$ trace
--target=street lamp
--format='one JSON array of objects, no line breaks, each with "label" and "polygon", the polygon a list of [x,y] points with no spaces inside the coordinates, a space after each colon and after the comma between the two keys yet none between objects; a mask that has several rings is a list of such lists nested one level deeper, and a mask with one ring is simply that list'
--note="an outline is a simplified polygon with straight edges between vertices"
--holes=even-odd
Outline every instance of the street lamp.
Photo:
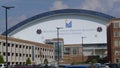
[{"label": "street lamp", "polygon": [[83,39],[87,37],[83,37],[82,35],[81,39],[82,37],[82,63],[84,61],[83,52]]},{"label": "street lamp", "polygon": [[8,68],[8,37],[6,36],[8,36],[7,32],[8,34],[7,27],[8,29],[7,20],[7,10],[11,8],[15,8],[13,6],[9,7],[7,6],[3,6],[1,7],[5,8],[5,20],[6,24],[5,22],[6,28],[6,35],[5,33],[6,37],[6,54],[5,52],[6,56],[6,68]]},{"label": "street lamp", "polygon": [[60,59],[59,54],[59,30],[64,28],[60,27],[56,27],[57,31],[57,41],[58,53],[58,66],[59,64],[59,57]]}]

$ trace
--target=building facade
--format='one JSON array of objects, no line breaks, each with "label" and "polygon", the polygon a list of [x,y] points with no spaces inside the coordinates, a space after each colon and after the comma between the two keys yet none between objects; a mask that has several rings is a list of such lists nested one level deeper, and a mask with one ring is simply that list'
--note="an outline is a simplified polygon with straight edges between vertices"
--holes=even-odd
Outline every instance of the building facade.
[{"label": "building facade", "polygon": [[111,19],[113,20],[109,21],[109,24],[107,26],[107,42],[108,44],[107,45],[108,49],[107,47],[108,51],[108,61],[111,63],[120,63],[120,18],[114,18],[116,19]]},{"label": "building facade", "polygon": [[[107,35],[106,26],[109,20],[116,17],[114,17],[110,16],[103,13],[98,12],[89,10],[77,9],[63,9],[59,10],[50,11],[40,14],[36,15],[21,22],[17,24],[9,29],[8,30],[8,36],[15,38],[24,39],[22,40],[27,40],[35,42],[44,43],[45,40],[47,39],[51,39],[56,38],[57,34],[56,26],[57,27],[61,27],[64,29],[61,29],[59,33],[60,37],[64,39],[64,44],[81,44],[86,44],[83,49],[84,49],[84,54],[85,56],[94,55],[99,55],[101,57],[106,56],[103,54],[105,54],[107,47]],[[83,40],[85,41],[82,43],[82,37],[87,37]],[[5,35],[6,33],[7,32],[3,32],[2,35]]]},{"label": "building facade", "polygon": [[[58,60],[58,56],[59,56],[59,60],[61,60],[63,58],[63,52],[64,52],[63,47],[64,46],[64,40],[62,38],[59,38],[59,42],[57,38],[54,39],[47,39],[45,40],[45,44],[53,45],[55,47],[55,50],[54,50],[55,51],[54,54],[55,54],[55,60],[57,61]],[[58,52],[60,52],[58,53]],[[58,55],[59,54],[59,55]]]},{"label": "building facade", "polygon": [[84,62],[85,58],[84,60],[85,57],[83,53],[82,46],[83,45],[77,44],[66,44],[68,45],[64,45],[64,52],[62,60],[61,64],[62,63],[69,63],[80,62]]},{"label": "building facade", "polygon": [[[38,43],[24,40],[13,38],[9,37],[8,40],[8,62],[10,65],[21,64],[25,64],[27,58],[30,58],[33,64],[37,64],[44,63],[44,60],[45,58],[48,59],[49,64],[50,63],[54,63],[55,59],[54,61],[54,47],[50,45]],[[0,54],[3,56],[4,60],[5,62],[6,60],[6,41],[4,36],[0,36]]]}]

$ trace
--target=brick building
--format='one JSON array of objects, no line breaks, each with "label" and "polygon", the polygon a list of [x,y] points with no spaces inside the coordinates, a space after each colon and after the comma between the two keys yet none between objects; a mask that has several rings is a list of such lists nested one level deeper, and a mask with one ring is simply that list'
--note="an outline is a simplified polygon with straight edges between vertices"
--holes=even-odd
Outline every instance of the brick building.
[{"label": "brick building", "polygon": [[107,47],[108,51],[108,61],[112,63],[119,63],[120,61],[120,18],[118,18],[110,20],[108,25],[107,26],[107,42],[108,44],[107,43],[108,49]]}]

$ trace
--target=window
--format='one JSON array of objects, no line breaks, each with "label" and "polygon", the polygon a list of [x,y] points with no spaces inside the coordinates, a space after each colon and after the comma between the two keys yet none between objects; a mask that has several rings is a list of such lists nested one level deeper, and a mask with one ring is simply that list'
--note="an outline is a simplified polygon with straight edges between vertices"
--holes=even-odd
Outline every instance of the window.
[{"label": "window", "polygon": [[28,49],[28,46],[26,46],[26,49]]},{"label": "window", "polygon": [[14,54],[15,53],[12,53],[12,57]]},{"label": "window", "polygon": [[5,46],[5,43],[3,43],[3,46]]},{"label": "window", "polygon": [[18,56],[18,53],[16,53],[16,56]]},{"label": "window", "polygon": [[12,44],[12,47],[14,47],[14,44]]},{"label": "window", "polygon": [[38,49],[39,51],[39,48]]},{"label": "window", "polygon": [[8,56],[10,56],[10,53],[8,51]]},{"label": "window", "polygon": [[78,50],[78,49],[79,48],[75,47],[73,49],[73,54],[76,55]]},{"label": "window", "polygon": [[70,48],[65,48],[65,50],[64,54],[65,54],[69,55],[70,53]]},{"label": "window", "polygon": [[115,52],[116,56],[120,55],[119,54],[119,51],[117,49]]},{"label": "window", "polygon": [[116,63],[119,63],[119,59],[116,59]]},{"label": "window", "polygon": [[34,56],[37,58],[37,55]]},{"label": "window", "polygon": [[118,40],[114,40],[114,46],[118,46],[119,45],[119,41]]},{"label": "window", "polygon": [[31,54],[29,54],[29,57],[31,57]]},{"label": "window", "polygon": [[23,54],[23,58],[25,55],[26,54]]},{"label": "window", "polygon": [[115,28],[119,28],[119,23],[117,22],[115,22],[113,26]]},{"label": "window", "polygon": [[4,51],[3,53],[4,57],[6,53]]},{"label": "window", "polygon": [[10,43],[8,43],[8,48],[10,45]]},{"label": "window", "polygon": [[21,48],[21,45],[19,45],[19,48]]},{"label": "window", "polygon": [[31,49],[31,46],[29,46],[29,49]]},{"label": "window", "polygon": [[28,54],[26,54],[26,57],[28,57]]},{"label": "window", "polygon": [[19,56],[21,57],[22,55],[20,52]]},{"label": "window", "polygon": [[120,33],[118,32],[114,32],[114,37],[119,37],[120,35]]},{"label": "window", "polygon": [[18,45],[16,45],[16,48],[18,48]]},{"label": "window", "polygon": [[23,48],[25,48],[25,45],[23,45]]}]

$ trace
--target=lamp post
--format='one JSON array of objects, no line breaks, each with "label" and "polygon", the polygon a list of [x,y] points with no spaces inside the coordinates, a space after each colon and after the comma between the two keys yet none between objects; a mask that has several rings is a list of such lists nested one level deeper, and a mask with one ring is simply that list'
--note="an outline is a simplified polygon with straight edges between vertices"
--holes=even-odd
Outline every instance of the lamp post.
[{"label": "lamp post", "polygon": [[84,38],[87,38],[82,36],[81,39],[82,37],[82,62],[84,62],[83,51],[83,42]]},{"label": "lamp post", "polygon": [[5,33],[6,37],[6,54],[5,52],[6,56],[6,68],[8,68],[8,34],[7,27],[8,29],[7,20],[7,10],[11,8],[15,8],[13,6],[9,7],[7,6],[3,6],[1,7],[5,8],[5,19],[6,31],[6,35]]},{"label": "lamp post", "polygon": [[58,66],[59,64],[59,57],[60,59],[59,54],[59,30],[64,28],[60,27],[56,27],[57,31],[57,41],[58,53]]}]

